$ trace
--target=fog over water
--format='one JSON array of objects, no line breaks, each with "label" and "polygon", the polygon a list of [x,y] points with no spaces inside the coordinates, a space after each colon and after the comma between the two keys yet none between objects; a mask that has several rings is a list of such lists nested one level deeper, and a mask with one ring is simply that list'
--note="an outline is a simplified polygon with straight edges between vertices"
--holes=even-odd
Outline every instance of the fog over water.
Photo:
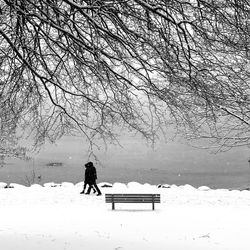
[{"label": "fog over water", "polygon": [[[100,145],[100,149],[95,152],[100,162],[96,162],[93,157],[88,158],[88,145],[82,138],[76,137],[65,137],[56,143],[55,145],[47,144],[28,162],[15,159],[8,159],[4,167],[0,168],[0,180],[9,183],[14,182],[28,185],[33,182],[42,184],[49,181],[60,182],[67,181],[75,183],[82,181],[84,177],[84,164],[89,160],[93,161],[98,171],[98,182],[121,182],[125,183],[135,181],[142,183],[161,184],[173,184],[180,185],[189,184],[196,187],[204,185],[214,188],[226,188],[239,189],[250,187],[250,177],[249,148],[245,147],[235,148],[224,153],[213,154],[208,150],[194,148],[176,141],[167,143],[159,142],[153,148],[142,139],[131,136],[121,139],[122,147],[115,145],[109,145],[106,149],[104,145]],[[47,166],[51,163],[62,163],[62,166]]]}]

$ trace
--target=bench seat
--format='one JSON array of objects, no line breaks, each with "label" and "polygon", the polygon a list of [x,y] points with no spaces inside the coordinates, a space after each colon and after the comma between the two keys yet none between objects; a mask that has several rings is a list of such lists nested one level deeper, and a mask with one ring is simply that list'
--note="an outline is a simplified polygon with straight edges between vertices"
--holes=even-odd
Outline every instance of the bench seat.
[{"label": "bench seat", "polygon": [[154,204],[156,203],[160,203],[160,194],[137,194],[129,193],[131,194],[126,194],[122,193],[124,194],[105,194],[105,199],[106,203],[112,203],[112,210],[116,209],[115,208],[115,203],[152,203],[152,208],[154,211],[155,207]]}]

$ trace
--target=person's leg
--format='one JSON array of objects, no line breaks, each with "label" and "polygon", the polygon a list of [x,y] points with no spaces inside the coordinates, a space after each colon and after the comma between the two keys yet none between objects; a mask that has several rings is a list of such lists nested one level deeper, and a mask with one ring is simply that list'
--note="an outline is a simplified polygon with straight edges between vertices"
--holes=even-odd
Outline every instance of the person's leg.
[{"label": "person's leg", "polygon": [[83,191],[79,194],[84,194],[86,187],[87,183],[84,183]]},{"label": "person's leg", "polygon": [[96,183],[93,184],[93,185],[98,193],[97,195],[101,195],[102,194]]},{"label": "person's leg", "polygon": [[86,194],[90,194],[91,188],[92,188],[92,184],[88,184],[89,186],[87,191]]}]

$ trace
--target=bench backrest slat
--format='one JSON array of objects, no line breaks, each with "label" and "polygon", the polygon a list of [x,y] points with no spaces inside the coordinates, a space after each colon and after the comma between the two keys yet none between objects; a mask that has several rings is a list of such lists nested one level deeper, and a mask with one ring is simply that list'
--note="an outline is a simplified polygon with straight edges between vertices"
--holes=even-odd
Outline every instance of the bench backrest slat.
[{"label": "bench backrest slat", "polygon": [[105,194],[106,197],[152,197],[152,196],[156,197],[160,197],[160,194]]},{"label": "bench backrest slat", "polygon": [[156,203],[160,203],[160,194],[105,194],[105,199],[106,203],[145,203],[152,203],[152,202]]},{"label": "bench backrest slat", "polygon": [[[114,203],[152,203],[152,199],[151,201],[145,201],[131,200],[124,200],[116,201],[115,199]],[[106,203],[112,203],[112,201],[106,201]],[[160,203],[160,201],[154,201],[154,203]]]}]

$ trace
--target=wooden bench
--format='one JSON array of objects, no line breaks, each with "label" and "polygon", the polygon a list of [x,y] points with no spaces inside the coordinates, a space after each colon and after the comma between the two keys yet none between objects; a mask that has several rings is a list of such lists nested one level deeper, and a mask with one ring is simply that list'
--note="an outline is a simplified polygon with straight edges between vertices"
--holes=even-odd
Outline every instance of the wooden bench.
[{"label": "wooden bench", "polygon": [[105,194],[105,199],[106,203],[112,203],[112,210],[116,209],[115,208],[115,203],[152,203],[152,208],[154,211],[155,207],[154,203],[160,203],[160,194],[134,194],[130,193],[132,194]]}]

